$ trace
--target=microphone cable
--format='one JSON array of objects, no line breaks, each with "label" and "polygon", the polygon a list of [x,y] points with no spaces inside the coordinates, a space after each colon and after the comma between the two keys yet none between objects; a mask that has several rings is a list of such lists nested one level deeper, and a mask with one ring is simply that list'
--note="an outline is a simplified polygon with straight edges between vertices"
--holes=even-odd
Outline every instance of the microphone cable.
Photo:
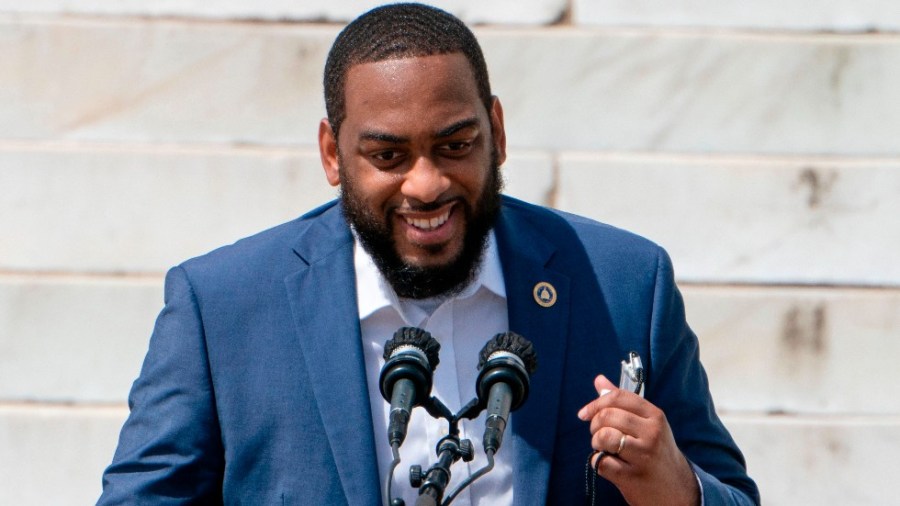
[{"label": "microphone cable", "polygon": [[387,473],[384,478],[383,491],[384,489],[383,502],[383,506],[390,506],[391,504],[393,476],[396,468],[399,464],[401,460],[399,454],[399,443],[392,443],[391,446],[393,460],[390,465]]},{"label": "microphone cable", "polygon": [[493,469],[494,465],[494,451],[489,449],[486,453],[488,463],[483,467],[468,477],[455,488],[447,497],[447,498],[443,504],[445,506],[449,505],[455,497],[467,487],[471,485],[474,481],[483,476]]}]

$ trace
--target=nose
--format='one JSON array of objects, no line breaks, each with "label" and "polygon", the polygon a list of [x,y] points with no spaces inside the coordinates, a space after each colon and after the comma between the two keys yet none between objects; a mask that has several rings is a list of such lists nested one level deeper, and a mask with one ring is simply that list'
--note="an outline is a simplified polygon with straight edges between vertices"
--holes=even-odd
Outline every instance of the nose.
[{"label": "nose", "polygon": [[432,160],[424,156],[418,158],[415,163],[404,176],[404,180],[401,186],[401,193],[415,205],[416,201],[422,203],[429,203],[437,201],[450,187],[450,180],[441,168],[434,164]]}]

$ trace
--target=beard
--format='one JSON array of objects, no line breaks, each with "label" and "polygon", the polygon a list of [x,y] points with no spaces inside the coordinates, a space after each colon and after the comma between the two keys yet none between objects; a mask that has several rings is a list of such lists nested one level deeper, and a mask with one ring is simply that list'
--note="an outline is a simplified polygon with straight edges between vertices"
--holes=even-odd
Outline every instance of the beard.
[{"label": "beard", "polygon": [[[420,266],[409,264],[400,257],[393,236],[393,222],[390,218],[391,209],[382,216],[377,216],[366,204],[344,167],[340,166],[341,180],[340,192],[345,218],[355,231],[363,248],[371,255],[377,267],[400,298],[423,299],[442,296],[449,297],[457,294],[475,279],[479,271],[488,236],[499,214],[503,184],[496,153],[492,153],[491,164],[482,193],[473,204],[459,198],[456,212],[465,212],[465,230],[462,248],[459,254],[445,265],[429,266]],[[427,204],[416,209],[422,211],[431,211],[447,202]],[[436,247],[435,252],[441,249],[442,245]]]}]

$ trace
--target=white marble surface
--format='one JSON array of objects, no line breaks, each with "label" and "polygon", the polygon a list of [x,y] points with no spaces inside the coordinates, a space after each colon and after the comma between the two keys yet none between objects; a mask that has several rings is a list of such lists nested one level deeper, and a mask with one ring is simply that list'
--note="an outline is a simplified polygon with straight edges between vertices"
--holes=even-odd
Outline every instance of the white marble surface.
[{"label": "white marble surface", "polygon": [[834,284],[900,286],[900,267],[895,253],[900,246],[900,167],[898,162],[813,160],[712,159],[690,158],[674,159],[634,156],[565,155],[561,156],[558,207],[640,233],[667,248],[675,261],[677,276],[684,281],[707,282]]},{"label": "white marble surface", "polygon": [[[251,0],[219,0],[212,2],[196,0],[31,0],[24,2],[13,0],[0,0],[0,12],[42,14],[116,15],[121,16],[170,16],[213,19],[234,19],[348,22],[369,9],[388,2],[381,0],[333,0],[326,2],[279,0],[268,0],[264,2],[255,2]],[[467,22],[475,24],[492,23],[532,25],[553,23],[561,18],[568,4],[567,0],[493,0],[489,2],[474,0],[432,0],[427,3],[451,12]]]},{"label": "white marble surface", "polygon": [[0,485],[0,504],[22,506],[40,506],[44,505],[71,506],[95,504],[101,492],[101,475],[106,466],[111,462],[120,428],[127,414],[125,406],[107,407],[34,406],[2,404],[0,408]]},{"label": "white marble surface", "polygon": [[683,288],[689,324],[700,339],[701,359],[707,371],[717,409],[728,412],[797,413],[830,416],[851,414],[884,416],[900,414],[900,370],[895,366],[900,353],[900,290],[751,287],[709,287],[687,286]]},{"label": "white marble surface", "polygon": [[29,22],[3,16],[0,20],[0,48],[6,53],[0,64],[0,137],[10,139],[62,139],[82,141],[133,141],[250,144],[315,144],[319,119],[324,116],[321,79],[326,54],[338,27],[311,25],[301,27],[249,24],[194,24],[170,21],[157,22],[37,19]]},{"label": "white marble surface", "polygon": [[895,31],[900,27],[900,4],[892,0],[759,0],[752,2],[737,0],[681,0],[676,2],[664,0],[573,0],[573,22],[579,25],[611,26],[729,28],[734,29],[777,30],[868,31],[872,30]]},{"label": "white marble surface", "polygon": [[0,186],[6,190],[0,196],[0,236],[18,239],[0,242],[0,269],[34,271],[115,272],[146,272],[161,273],[183,260],[292,219],[335,197],[338,192],[326,183],[317,153],[240,150],[213,151],[166,149],[126,149],[86,150],[63,148],[51,150],[0,150]]},{"label": "white marble surface", "polygon": [[[786,36],[662,33],[633,31],[527,30],[484,28],[478,30],[491,70],[494,89],[504,103],[510,146],[522,149],[789,154],[899,155],[897,137],[900,125],[900,91],[900,39],[893,37]],[[22,20],[0,15],[0,46],[6,53],[0,64],[0,138],[59,140],[314,145],[316,126],[324,111],[321,95],[321,69],[337,27],[332,25],[193,24],[170,21]]]},{"label": "white marble surface", "polygon": [[0,282],[0,401],[32,402],[81,403],[103,402],[121,404],[125,402],[132,383],[138,376],[156,316],[163,306],[162,278],[150,277],[144,279],[112,278],[1,276]]},{"label": "white marble surface", "polygon": [[832,417],[828,418],[794,417],[728,417],[723,419],[746,456],[749,472],[759,485],[764,505],[773,506],[815,505],[828,506],[885,506],[897,504],[896,491],[892,486],[897,476],[896,456],[900,450],[900,417]]},{"label": "white marble surface", "polygon": [[496,93],[504,103],[510,143],[515,146],[565,150],[730,153],[884,156],[900,154],[897,141],[900,124],[900,70],[900,39],[893,37],[784,36],[742,35],[715,33],[658,33],[643,31],[570,31],[528,33],[486,30],[482,37]]},{"label": "white marble surface", "polygon": [[504,180],[504,193],[516,198],[541,205],[549,205],[554,197],[556,177],[556,171],[555,158],[548,153],[523,150],[513,150],[508,153],[507,162],[501,167]]}]

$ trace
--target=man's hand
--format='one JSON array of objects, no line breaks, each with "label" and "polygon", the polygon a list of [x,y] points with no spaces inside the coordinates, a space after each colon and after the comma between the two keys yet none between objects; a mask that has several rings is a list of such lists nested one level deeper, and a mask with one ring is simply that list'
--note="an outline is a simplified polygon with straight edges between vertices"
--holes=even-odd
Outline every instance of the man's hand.
[{"label": "man's hand", "polygon": [[[676,505],[695,506],[700,504],[699,487],[691,466],[676,444],[670,427],[663,412],[658,408],[636,394],[616,388],[605,376],[601,375],[594,380],[594,386],[600,396],[583,407],[577,414],[582,421],[590,421],[590,431],[592,435],[592,447],[596,450],[606,452],[599,465],[599,474],[614,484],[631,506],[652,505]],[[592,464],[596,466],[596,457]]]}]

